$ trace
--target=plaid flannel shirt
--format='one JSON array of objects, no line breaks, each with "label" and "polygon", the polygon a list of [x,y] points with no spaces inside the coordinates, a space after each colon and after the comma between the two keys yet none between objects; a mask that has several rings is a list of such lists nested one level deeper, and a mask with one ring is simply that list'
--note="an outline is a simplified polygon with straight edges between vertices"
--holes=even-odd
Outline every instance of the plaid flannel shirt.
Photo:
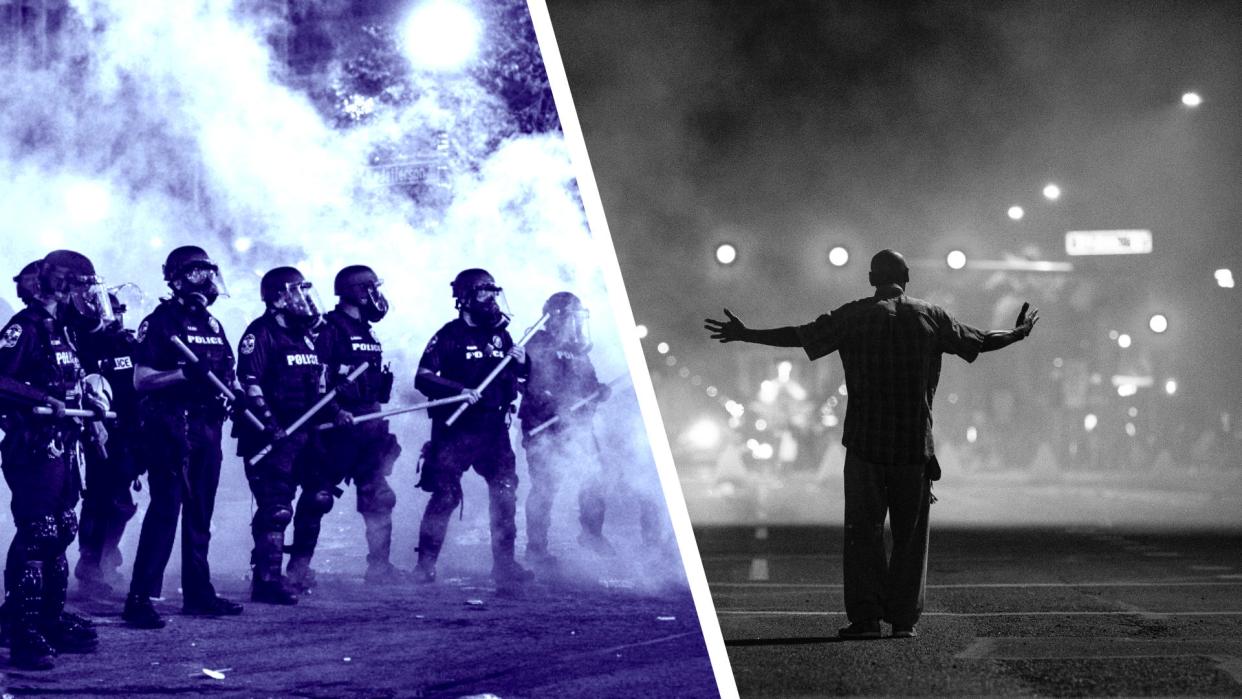
[{"label": "plaid flannel shirt", "polygon": [[932,435],[932,405],[940,374],[942,353],[954,354],[972,363],[981,350],[985,332],[959,322],[940,307],[890,288],[878,290],[875,296],[853,301],[796,329],[803,347],[811,361],[839,350],[844,369],[848,398],[842,443],[849,451],[870,462],[926,464],[934,454]]}]

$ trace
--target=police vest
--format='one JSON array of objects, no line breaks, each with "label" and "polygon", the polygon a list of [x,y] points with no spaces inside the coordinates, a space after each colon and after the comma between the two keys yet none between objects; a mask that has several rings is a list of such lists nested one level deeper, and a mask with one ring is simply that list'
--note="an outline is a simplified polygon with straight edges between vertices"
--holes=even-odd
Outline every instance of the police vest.
[{"label": "police vest", "polygon": [[[350,407],[362,405],[387,402],[390,398],[391,379],[385,376],[382,368],[383,354],[382,345],[368,324],[357,320],[338,310],[327,312],[324,317],[328,324],[323,333],[332,335],[330,345],[333,355],[322,357],[326,362],[330,362],[329,370],[332,374],[329,379],[329,386],[339,387],[338,397],[342,403]],[[369,364],[368,368],[352,385],[340,386],[345,377],[365,361]]]}]

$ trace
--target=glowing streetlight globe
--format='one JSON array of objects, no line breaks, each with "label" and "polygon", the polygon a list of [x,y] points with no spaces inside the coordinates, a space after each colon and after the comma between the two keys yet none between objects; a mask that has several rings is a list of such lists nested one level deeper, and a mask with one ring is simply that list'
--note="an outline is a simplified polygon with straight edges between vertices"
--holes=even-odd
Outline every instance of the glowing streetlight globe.
[{"label": "glowing streetlight globe", "polygon": [[716,248],[715,255],[717,262],[722,265],[729,265],[735,262],[738,254],[735,246],[729,243],[725,243],[720,245]]},{"label": "glowing streetlight globe", "polygon": [[1231,269],[1215,269],[1214,276],[1219,287],[1224,288],[1234,288],[1235,284],[1233,275]]},{"label": "glowing streetlight globe", "polygon": [[952,250],[946,257],[946,262],[950,269],[959,270],[965,267],[967,259],[965,253],[959,250]]},{"label": "glowing streetlight globe", "polygon": [[831,249],[828,256],[829,261],[833,266],[840,267],[845,265],[849,259],[849,253],[847,249],[840,246],[836,246]]},{"label": "glowing streetlight globe", "polygon": [[1020,220],[1024,217],[1025,213],[1023,208],[1015,205],[1010,207],[1007,212],[1008,217],[1012,220],[1016,221]]},{"label": "glowing streetlight globe", "polygon": [[1183,94],[1181,100],[1183,104],[1188,107],[1193,108],[1200,106],[1202,103],[1202,98],[1197,92],[1188,92]]},{"label": "glowing streetlight globe", "polygon": [[648,327],[642,324],[638,324],[636,327],[636,334],[639,339],[643,339],[647,337],[648,333]]},{"label": "glowing streetlight globe", "polygon": [[1057,201],[1061,195],[1061,190],[1058,185],[1049,182],[1043,189],[1043,194],[1049,201]]},{"label": "glowing streetlight globe", "polygon": [[657,352],[662,355],[667,354],[670,349],[668,342],[660,342],[657,346]]},{"label": "glowing streetlight globe", "polygon": [[437,72],[445,72],[461,69],[475,54],[481,29],[480,23],[472,11],[465,6],[451,0],[428,0],[415,8],[406,22],[404,33],[404,43],[407,55],[416,68]]},{"label": "glowing streetlight globe", "polygon": [[1158,334],[1163,333],[1168,329],[1168,320],[1165,315],[1157,313],[1151,316],[1149,320],[1149,327],[1153,332]]},{"label": "glowing streetlight globe", "polygon": [[1125,348],[1129,348],[1132,343],[1132,339],[1130,335],[1126,334],[1120,334],[1117,339],[1118,346],[1124,349]]}]

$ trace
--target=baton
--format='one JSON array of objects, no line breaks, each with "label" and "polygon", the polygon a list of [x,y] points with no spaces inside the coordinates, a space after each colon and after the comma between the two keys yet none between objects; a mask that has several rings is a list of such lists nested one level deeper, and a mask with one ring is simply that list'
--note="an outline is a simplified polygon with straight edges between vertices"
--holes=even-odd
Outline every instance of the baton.
[{"label": "baton", "polygon": [[[78,418],[94,418],[99,417],[98,413],[90,410],[71,408],[66,408],[63,412],[63,416]],[[33,414],[46,416],[51,415],[55,415],[56,411],[52,408],[47,406],[37,406],[33,408]],[[103,415],[103,419],[117,419],[117,413],[110,411],[106,411]]]},{"label": "baton", "polygon": [[[550,418],[532,429],[527,435],[533,436],[545,430],[560,421],[563,414],[571,413],[577,410],[596,398],[602,392],[599,388],[596,391],[574,403],[565,410]],[[606,385],[610,388],[628,376],[624,374],[615,378]]]},{"label": "baton", "polygon": [[[493,381],[512,359],[512,355],[506,355],[479,385],[474,390],[480,393]],[[518,342],[513,346],[523,346],[528,342],[532,335],[543,327],[550,318],[550,314],[544,314],[534,325],[529,328]],[[469,406],[469,403],[464,403],[446,420],[446,425],[451,426]]]},{"label": "baton", "polygon": [[288,427],[281,430],[274,441],[249,459],[249,464],[252,466],[264,458],[273,448],[278,441],[298,430],[303,425],[316,413],[328,403],[334,399],[340,387],[352,383],[370,367],[369,362],[363,361],[351,372],[347,375],[342,383],[325,394],[310,408]]},{"label": "baton", "polygon": [[[465,396],[458,395],[450,397],[414,404],[398,408],[355,416],[352,424],[356,424],[431,408],[467,400]],[[331,423],[317,425],[316,430],[326,430],[338,427],[338,425]]]},{"label": "baton", "polygon": [[[236,396],[233,391],[218,378],[209,368],[204,375],[221,394],[231,403],[237,400]],[[200,361],[193,351],[176,335],[169,337],[172,343],[183,355],[189,361],[196,364]],[[266,426],[248,409],[243,410],[244,415],[254,428],[262,432]]]}]

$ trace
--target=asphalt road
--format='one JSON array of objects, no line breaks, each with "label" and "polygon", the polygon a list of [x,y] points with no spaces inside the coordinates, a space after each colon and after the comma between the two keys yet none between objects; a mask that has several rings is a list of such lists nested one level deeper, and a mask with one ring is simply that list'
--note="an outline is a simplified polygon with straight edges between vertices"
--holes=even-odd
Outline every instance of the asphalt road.
[{"label": "asphalt road", "polygon": [[[123,595],[86,596],[71,584],[69,608],[95,619],[100,633],[99,651],[88,655],[63,655],[49,672],[22,672],[8,667],[0,649],[0,696],[436,697],[653,696],[716,697],[715,681],[676,549],[643,547],[635,513],[614,507],[605,530],[619,549],[618,557],[602,557],[579,548],[569,504],[555,529],[552,548],[566,560],[560,574],[541,571],[541,578],[518,594],[499,593],[487,576],[490,560],[485,494],[477,477],[468,482],[465,519],[454,518],[436,585],[375,587],[363,584],[364,551],[361,521],[349,496],[327,517],[316,558],[320,586],[293,608],[248,603],[246,520],[249,508],[246,496],[233,486],[222,493],[212,553],[213,577],[220,594],[247,604],[243,615],[223,620],[181,616],[176,553],[165,580],[165,598],[155,603],[169,624],[156,632],[131,629],[120,623]],[[394,561],[409,568],[421,502],[399,505]],[[140,518],[132,522],[122,547],[130,561]],[[12,526],[0,522],[0,541],[8,542]]]},{"label": "asphalt road", "polygon": [[826,526],[725,526],[702,528],[696,532],[739,691],[743,697],[857,695],[1242,696],[1242,531],[1217,529],[1190,531],[1090,526],[933,526],[927,604],[916,639],[839,642],[835,631],[845,623],[841,585],[841,527]]}]

